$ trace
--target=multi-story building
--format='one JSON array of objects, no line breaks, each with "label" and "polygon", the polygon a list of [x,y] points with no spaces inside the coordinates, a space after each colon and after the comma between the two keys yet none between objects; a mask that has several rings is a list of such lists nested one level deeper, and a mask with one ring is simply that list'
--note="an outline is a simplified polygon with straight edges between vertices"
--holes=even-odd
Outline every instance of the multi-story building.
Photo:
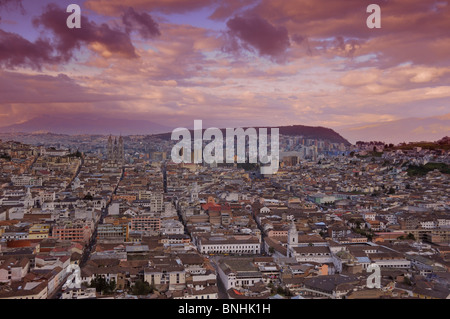
[{"label": "multi-story building", "polygon": [[97,230],[97,236],[98,240],[102,241],[117,241],[124,242],[128,241],[128,233],[129,233],[128,229],[129,229],[128,223],[117,224],[113,224],[105,223],[107,224],[102,224],[98,225]]},{"label": "multi-story building", "polygon": [[130,226],[131,230],[136,231],[141,231],[154,232],[159,233],[161,228],[161,219],[160,217],[156,215],[151,213],[147,213],[132,217],[131,220]]},{"label": "multi-story building", "polygon": [[166,235],[180,234],[184,234],[184,227],[182,223],[180,221],[172,219],[163,219],[161,222],[161,234]]},{"label": "multi-story building", "polygon": [[220,263],[218,269],[218,274],[221,280],[224,285],[226,290],[233,288],[237,288],[253,286],[258,283],[263,281],[263,274],[259,271],[258,267],[254,264],[252,258],[224,258]]},{"label": "multi-story building", "polygon": [[34,240],[35,239],[42,239],[47,238],[49,237],[50,229],[50,225],[46,224],[35,224],[29,228],[28,235],[28,239]]},{"label": "multi-story building", "polygon": [[64,221],[57,224],[52,228],[52,238],[56,238],[62,240],[66,240],[78,242],[85,244],[89,242],[92,234],[92,227],[91,222],[86,222],[79,220],[73,222],[71,221]]},{"label": "multi-story building", "polygon": [[155,192],[145,191],[139,193],[136,200],[136,195],[133,200],[133,204],[134,204],[141,207],[150,208],[151,213],[152,212],[162,212],[164,209],[164,202],[163,193],[159,192]]},{"label": "multi-story building", "polygon": [[186,283],[186,272],[184,267],[181,262],[171,257],[156,257],[149,260],[149,266],[144,269],[144,281],[148,282],[151,285],[153,285],[158,288],[162,285],[168,285],[170,289],[174,289],[181,288],[185,287]]},{"label": "multi-story building", "polygon": [[1,239],[8,241],[13,240],[24,240],[29,239],[29,234],[26,232],[4,232],[1,237]]},{"label": "multi-story building", "polygon": [[30,266],[30,260],[27,258],[17,259],[12,257],[5,260],[0,266],[0,283],[5,283],[9,284],[12,282],[20,281],[25,277],[29,270]]},{"label": "multi-story building", "polygon": [[261,251],[261,243],[258,237],[251,235],[222,235],[218,236],[214,235],[202,235],[196,238],[196,244],[200,253],[205,254],[239,254],[243,255],[250,254],[259,254]]},{"label": "multi-story building", "polygon": [[333,263],[332,254],[329,247],[323,246],[308,246],[304,247],[293,247],[293,257],[299,262],[314,262],[324,264],[329,263]]},{"label": "multi-story building", "polygon": [[11,178],[11,182],[12,182],[14,186],[42,186],[43,180],[41,177],[31,176],[23,175],[19,175],[21,176],[12,176]]}]

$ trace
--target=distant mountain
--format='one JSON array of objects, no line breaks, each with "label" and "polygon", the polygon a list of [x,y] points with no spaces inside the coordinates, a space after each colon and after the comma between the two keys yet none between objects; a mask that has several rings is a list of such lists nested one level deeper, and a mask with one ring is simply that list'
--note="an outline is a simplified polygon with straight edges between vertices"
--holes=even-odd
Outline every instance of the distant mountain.
[{"label": "distant mountain", "polygon": [[313,138],[317,139],[326,140],[333,143],[342,143],[347,146],[351,145],[351,143],[334,130],[330,128],[299,125],[295,125],[291,126],[283,126],[279,127],[280,131],[280,134],[294,136],[298,136],[300,135],[306,138]]},{"label": "distant mountain", "polygon": [[[297,136],[302,136],[307,139],[315,139],[326,140],[332,143],[342,143],[345,145],[351,145],[349,141],[344,138],[339,134],[333,130],[329,128],[321,127],[316,127],[300,125],[293,125],[291,126],[278,126],[280,135],[284,135]],[[171,133],[164,133],[161,134],[154,135],[162,139],[169,140],[171,139]],[[221,129],[223,135],[224,137],[226,133],[225,129]],[[194,130],[190,129],[191,135],[193,138],[193,131]],[[259,127],[255,127],[258,131]],[[270,130],[267,131],[270,133]]]},{"label": "distant mountain", "polygon": [[21,132],[29,133],[38,132],[49,132],[59,134],[68,134],[72,135],[81,134],[89,134],[140,135],[152,134],[166,132],[172,128],[144,120],[135,120],[111,118],[85,115],[72,115],[68,116],[58,115],[42,115],[22,123],[3,127],[0,127],[0,132],[6,133]]},{"label": "distant mountain", "polygon": [[343,135],[353,143],[357,141],[381,141],[387,143],[392,143],[396,144],[404,142],[434,141],[438,140],[450,132],[450,113],[442,116],[423,118],[408,118],[394,121],[364,124],[337,128],[334,129]]},{"label": "distant mountain", "polygon": [[[157,124],[144,120],[133,120],[84,115],[72,115],[68,116],[58,115],[43,115],[34,118],[23,123],[0,127],[0,132],[5,133],[45,133],[47,132],[57,134],[80,135],[89,134],[94,135],[98,134],[103,135],[113,134],[114,135],[146,135],[155,134],[163,139],[170,140],[171,136],[172,127]],[[323,127],[316,127],[300,125],[295,125],[291,126],[278,126],[280,134],[286,135],[299,136],[309,139],[317,139],[326,140],[333,143],[343,143],[346,145],[351,145],[348,141],[332,129]],[[225,129],[222,129],[224,135],[225,137]]]}]

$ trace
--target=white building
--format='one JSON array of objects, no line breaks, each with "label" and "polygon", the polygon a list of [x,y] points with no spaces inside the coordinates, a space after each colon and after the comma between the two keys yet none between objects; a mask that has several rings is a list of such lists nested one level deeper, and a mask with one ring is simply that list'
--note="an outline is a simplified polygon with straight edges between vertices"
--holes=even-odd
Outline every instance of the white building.
[{"label": "white building", "polygon": [[252,286],[259,282],[263,282],[263,274],[259,271],[257,266],[253,264],[252,259],[248,258],[228,258],[219,262],[218,273],[221,280],[224,285],[226,290],[233,288],[238,288]]},{"label": "white building", "polygon": [[205,254],[239,254],[243,255],[248,254],[259,254],[261,251],[261,243],[258,237],[251,235],[220,235],[216,236],[206,235],[202,234],[201,236],[197,237],[195,241],[198,249],[200,253]]},{"label": "white building", "polygon": [[324,264],[333,263],[332,254],[329,247],[323,246],[308,246],[304,247],[293,247],[293,257],[299,262],[312,262]]},{"label": "white building", "polygon": [[170,219],[164,219],[162,221],[161,219],[160,233],[163,235],[184,234],[184,227],[182,223],[178,220]]},{"label": "white building", "polygon": [[61,297],[61,299],[95,299],[96,297],[96,288],[84,288],[86,289],[80,288],[74,288],[72,289],[68,289],[64,291]]},{"label": "white building", "polygon": [[12,182],[14,186],[42,186],[42,183],[43,181],[41,177],[32,176],[22,175],[20,176],[12,176],[11,178],[11,182]]}]

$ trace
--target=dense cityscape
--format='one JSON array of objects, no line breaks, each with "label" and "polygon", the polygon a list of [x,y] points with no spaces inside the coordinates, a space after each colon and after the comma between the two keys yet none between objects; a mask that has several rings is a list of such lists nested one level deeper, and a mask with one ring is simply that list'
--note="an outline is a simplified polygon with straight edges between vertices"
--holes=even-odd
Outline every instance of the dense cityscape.
[{"label": "dense cityscape", "polygon": [[[344,316],[387,315],[414,316],[426,309],[419,300],[450,300],[450,0],[224,0],[0,0],[0,302],[4,302],[2,316],[14,309],[19,316],[75,314],[85,316],[118,317],[121,310],[126,318],[141,316],[191,317],[292,316]],[[350,300],[372,303],[359,311]],[[34,299],[49,306],[37,309]]]},{"label": "dense cityscape", "polygon": [[[69,136],[46,134],[12,134],[2,134],[0,147],[0,299],[231,299],[447,299],[450,295],[450,219],[449,190],[450,144],[448,136],[434,143],[390,145],[379,142],[359,142],[354,145],[281,134],[279,168],[275,175],[261,175],[256,165],[174,163],[169,156],[174,143],[158,135],[116,136],[97,135]],[[369,285],[369,266],[374,264],[380,268],[380,287],[374,288]]]}]

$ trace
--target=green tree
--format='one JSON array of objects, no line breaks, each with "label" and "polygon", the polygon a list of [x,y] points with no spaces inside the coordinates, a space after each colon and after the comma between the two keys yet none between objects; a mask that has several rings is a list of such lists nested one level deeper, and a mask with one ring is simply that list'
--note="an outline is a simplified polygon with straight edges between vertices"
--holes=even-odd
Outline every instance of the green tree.
[{"label": "green tree", "polygon": [[277,294],[284,295],[285,293],[285,289],[282,288],[284,287],[278,286],[276,292]]},{"label": "green tree", "polygon": [[96,292],[100,293],[109,294],[114,292],[116,288],[116,283],[114,279],[113,279],[108,282],[104,277],[100,276],[96,276],[95,278],[91,280],[89,287],[97,289],[96,290]]},{"label": "green tree", "polygon": [[147,295],[153,292],[154,288],[147,282],[142,280],[137,280],[132,288],[132,294],[135,295]]}]

